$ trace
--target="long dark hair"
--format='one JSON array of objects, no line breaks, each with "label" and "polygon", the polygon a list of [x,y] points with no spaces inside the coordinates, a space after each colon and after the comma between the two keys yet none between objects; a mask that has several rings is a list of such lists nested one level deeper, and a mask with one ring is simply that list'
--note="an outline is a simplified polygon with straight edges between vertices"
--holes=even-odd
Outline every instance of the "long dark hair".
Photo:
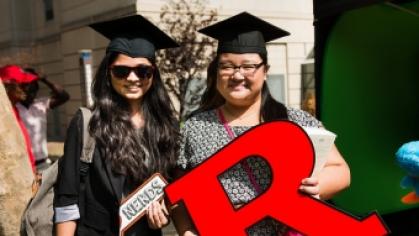
[{"label": "long dark hair", "polygon": [[[225,103],[225,100],[217,90],[217,71],[218,67],[219,55],[217,55],[211,62],[208,67],[207,72],[207,86],[202,98],[201,102],[200,107],[197,112],[210,110],[215,109],[219,107]],[[281,103],[274,100],[270,93],[269,89],[265,80],[262,89],[262,93],[261,110],[260,114],[261,114],[260,120],[269,121],[279,119],[288,119],[286,107]],[[262,59],[265,66],[268,66],[267,54],[263,54],[259,53],[259,55]]]},{"label": "long dark hair", "polygon": [[111,84],[111,76],[109,72],[109,67],[116,59],[119,53],[108,53],[101,62],[92,85],[92,91],[94,103],[93,115],[89,124],[89,131],[96,140],[99,145],[103,147],[105,153],[105,157],[111,161],[112,171],[125,175],[132,184],[139,184],[155,172],[159,172],[170,179],[177,155],[178,145],[178,123],[174,114],[174,110],[164,86],[154,60],[149,59],[155,68],[150,89],[145,93],[140,106],[144,120],[143,132],[139,136],[131,121],[131,109],[127,101],[114,90]]}]

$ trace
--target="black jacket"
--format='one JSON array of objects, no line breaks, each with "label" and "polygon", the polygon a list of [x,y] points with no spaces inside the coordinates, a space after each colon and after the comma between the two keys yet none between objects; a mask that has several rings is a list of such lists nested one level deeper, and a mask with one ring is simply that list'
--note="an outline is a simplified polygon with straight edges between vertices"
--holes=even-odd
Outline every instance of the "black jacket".
[{"label": "black jacket", "polygon": [[[111,164],[103,158],[103,149],[97,143],[93,156],[93,161],[85,177],[80,177],[80,159],[82,143],[82,116],[80,111],[73,118],[68,129],[64,149],[64,155],[59,161],[59,171],[55,190],[54,207],[60,207],[78,204],[81,217],[77,224],[77,235],[82,236],[87,235],[91,236],[98,235],[118,235],[119,229],[119,218],[118,214],[119,206],[122,196],[126,176],[115,174],[111,171]],[[140,236],[161,236],[161,230],[153,230],[149,228],[146,217],[145,216],[127,231],[125,235]],[[80,187],[85,187],[84,191],[80,191]],[[85,194],[79,194],[81,192]]]}]

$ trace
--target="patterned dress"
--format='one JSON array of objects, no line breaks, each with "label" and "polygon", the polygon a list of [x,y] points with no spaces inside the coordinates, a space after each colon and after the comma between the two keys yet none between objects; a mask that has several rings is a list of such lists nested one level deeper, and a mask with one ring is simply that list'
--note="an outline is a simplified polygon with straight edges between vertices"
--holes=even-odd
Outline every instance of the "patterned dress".
[{"label": "patterned dress", "polygon": [[[192,169],[230,142],[230,138],[222,123],[221,123],[215,110],[211,110],[197,114],[186,121],[181,131],[182,137],[180,156],[177,162],[178,167],[184,170]],[[228,194],[230,201],[235,205],[241,205],[246,203],[255,198],[258,194],[252,184],[246,171],[238,164],[231,168],[221,175],[219,180]],[[267,189],[270,183],[271,173],[267,163],[260,158],[250,157],[247,160],[249,166],[252,171],[257,183],[263,192]],[[247,230],[249,236],[269,236],[278,235],[278,230],[283,229],[279,224],[269,219],[261,221]],[[297,109],[287,108],[288,119],[302,126],[311,127],[322,127],[321,123],[306,112]],[[236,137],[252,127],[248,126],[232,126],[231,128]]]}]

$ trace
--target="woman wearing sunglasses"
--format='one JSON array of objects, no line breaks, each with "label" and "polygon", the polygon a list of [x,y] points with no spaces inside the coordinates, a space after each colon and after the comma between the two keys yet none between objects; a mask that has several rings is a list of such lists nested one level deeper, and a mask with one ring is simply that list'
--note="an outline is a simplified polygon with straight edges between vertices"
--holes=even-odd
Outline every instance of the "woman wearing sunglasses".
[{"label": "woman wearing sunglasses", "polygon": [[[269,92],[266,82],[268,68],[266,42],[288,35],[289,33],[254,16],[244,12],[199,31],[218,40],[218,48],[216,57],[208,68],[207,88],[203,98],[200,111],[187,120],[182,129],[182,138],[178,168],[179,175],[188,170],[197,166],[232,140],[250,128],[264,122],[277,119],[290,120],[302,126],[321,127],[321,123],[307,113],[300,110],[288,108],[273,99]],[[240,207],[254,199],[269,187],[272,175],[269,166],[261,158],[250,157],[231,168],[218,177],[235,209]],[[328,156],[327,163],[319,175],[301,180],[300,190],[305,193],[321,199],[328,199],[338,192],[349,186],[350,178],[349,167],[334,146]],[[298,233],[269,219],[265,219],[248,229],[247,233],[252,236],[299,235]],[[196,234],[184,208],[181,206],[174,209],[173,214],[177,231],[183,236]],[[224,234],[220,228],[220,235]],[[282,197],[278,196],[278,202]],[[303,211],[296,214],[304,214]]]},{"label": "woman wearing sunglasses", "polygon": [[[54,202],[55,220],[57,235],[119,235],[119,207],[121,201],[153,174],[158,172],[170,181],[172,168],[177,157],[178,123],[174,115],[174,111],[155,63],[155,50],[176,47],[176,42],[143,17],[136,15],[111,21],[96,23],[90,26],[95,30],[111,40],[96,74],[92,87],[94,104],[88,130],[96,142],[93,158],[84,181],[84,190],[82,195],[80,188],[80,167],[82,116],[79,111],[71,122],[67,132],[64,155],[60,160],[58,177]],[[150,236],[161,235],[161,228],[168,223],[168,212],[163,202],[154,202],[147,210],[146,215],[129,228],[124,235],[139,235]],[[123,30],[129,29],[130,33]]]}]

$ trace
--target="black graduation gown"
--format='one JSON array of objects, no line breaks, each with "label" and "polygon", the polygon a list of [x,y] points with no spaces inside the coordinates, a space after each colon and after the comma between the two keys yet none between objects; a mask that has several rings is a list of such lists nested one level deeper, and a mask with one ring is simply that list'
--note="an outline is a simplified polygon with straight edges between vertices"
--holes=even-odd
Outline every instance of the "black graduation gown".
[{"label": "black graduation gown", "polygon": [[[82,143],[82,115],[80,111],[73,117],[68,129],[64,149],[64,155],[59,161],[59,169],[57,183],[55,187],[54,207],[61,207],[76,204],[79,206],[81,217],[77,225],[77,235],[81,236],[108,235],[118,235],[119,225],[119,220],[118,211],[124,187],[125,179],[124,175],[117,175],[112,172],[110,163],[103,158],[103,149],[97,144],[94,152],[92,165],[91,163],[88,174],[85,179],[85,195],[79,197],[80,187],[80,158]],[[149,228],[146,217],[142,217],[138,222],[127,231],[125,235],[134,236],[162,236],[161,230],[154,230]],[[84,209],[79,205],[79,201],[84,201]]]}]

